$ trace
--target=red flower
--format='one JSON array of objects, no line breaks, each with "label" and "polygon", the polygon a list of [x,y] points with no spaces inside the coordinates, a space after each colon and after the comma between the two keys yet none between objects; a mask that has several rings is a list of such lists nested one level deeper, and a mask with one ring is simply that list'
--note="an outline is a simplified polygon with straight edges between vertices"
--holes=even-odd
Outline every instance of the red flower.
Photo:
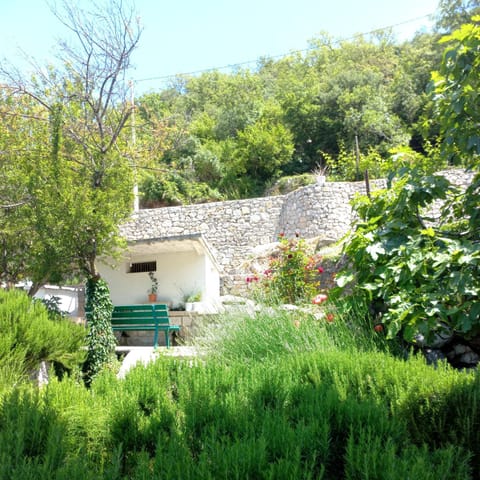
[{"label": "red flower", "polygon": [[324,271],[323,267],[319,266],[317,270],[318,270],[318,274],[319,272],[320,274],[324,272]]},{"label": "red flower", "polygon": [[278,236],[281,238],[282,238],[286,235],[282,232],[280,232]]},{"label": "red flower", "polygon": [[328,300],[328,296],[325,294],[319,294],[315,296],[312,301],[313,304],[317,304],[317,305],[322,303]]},{"label": "red flower", "polygon": [[378,324],[374,326],[374,330],[377,332],[381,332],[385,329],[384,328],[382,324]]},{"label": "red flower", "polygon": [[326,321],[330,323],[333,322],[334,318],[334,314],[332,313],[328,313],[326,316]]}]

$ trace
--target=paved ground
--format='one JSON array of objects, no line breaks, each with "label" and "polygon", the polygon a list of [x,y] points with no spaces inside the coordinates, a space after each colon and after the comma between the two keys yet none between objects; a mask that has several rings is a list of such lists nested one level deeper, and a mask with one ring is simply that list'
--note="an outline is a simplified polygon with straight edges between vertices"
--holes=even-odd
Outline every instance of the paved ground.
[{"label": "paved ground", "polygon": [[164,347],[159,347],[155,352],[153,347],[142,347],[120,346],[116,348],[116,353],[122,353],[126,352],[126,356],[124,358],[120,369],[117,375],[118,378],[124,378],[128,371],[138,363],[142,363],[145,365],[152,361],[159,355],[166,355],[178,357],[194,357],[198,354],[194,347],[182,346],[171,347],[168,349]]}]

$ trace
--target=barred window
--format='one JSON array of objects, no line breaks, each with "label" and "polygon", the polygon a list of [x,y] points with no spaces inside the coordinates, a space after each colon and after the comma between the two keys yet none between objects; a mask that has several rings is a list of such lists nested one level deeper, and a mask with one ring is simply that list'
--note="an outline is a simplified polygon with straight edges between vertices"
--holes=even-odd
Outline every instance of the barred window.
[{"label": "barred window", "polygon": [[156,261],[153,261],[149,262],[130,263],[128,273],[144,273],[152,271],[156,271],[157,269]]}]

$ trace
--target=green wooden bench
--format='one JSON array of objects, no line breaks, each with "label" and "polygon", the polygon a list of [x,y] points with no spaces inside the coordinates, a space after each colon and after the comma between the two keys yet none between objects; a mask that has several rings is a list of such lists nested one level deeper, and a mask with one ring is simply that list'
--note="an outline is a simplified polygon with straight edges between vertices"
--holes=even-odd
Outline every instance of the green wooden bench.
[{"label": "green wooden bench", "polygon": [[154,331],[154,348],[157,348],[159,331],[163,331],[165,336],[165,344],[168,349],[170,346],[170,333],[176,331],[180,331],[180,325],[171,325],[168,310],[167,304],[145,304],[143,305],[131,305],[115,306],[112,315],[112,327],[114,331]]}]

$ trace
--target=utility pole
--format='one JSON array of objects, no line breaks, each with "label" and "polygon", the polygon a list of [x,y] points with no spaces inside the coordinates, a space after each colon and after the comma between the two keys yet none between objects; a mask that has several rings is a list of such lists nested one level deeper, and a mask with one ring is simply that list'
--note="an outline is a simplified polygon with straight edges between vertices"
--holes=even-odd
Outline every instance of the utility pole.
[{"label": "utility pole", "polygon": [[137,172],[135,154],[136,139],[135,120],[135,109],[134,88],[134,84],[133,80],[130,80],[131,100],[131,106],[132,110],[131,117],[131,138],[132,164],[134,179],[133,193],[134,197],[134,211],[135,213],[139,211],[139,196],[138,191]]},{"label": "utility pole", "polygon": [[356,163],[356,180],[360,180],[360,153],[359,148],[358,135],[355,135],[355,143]]}]

